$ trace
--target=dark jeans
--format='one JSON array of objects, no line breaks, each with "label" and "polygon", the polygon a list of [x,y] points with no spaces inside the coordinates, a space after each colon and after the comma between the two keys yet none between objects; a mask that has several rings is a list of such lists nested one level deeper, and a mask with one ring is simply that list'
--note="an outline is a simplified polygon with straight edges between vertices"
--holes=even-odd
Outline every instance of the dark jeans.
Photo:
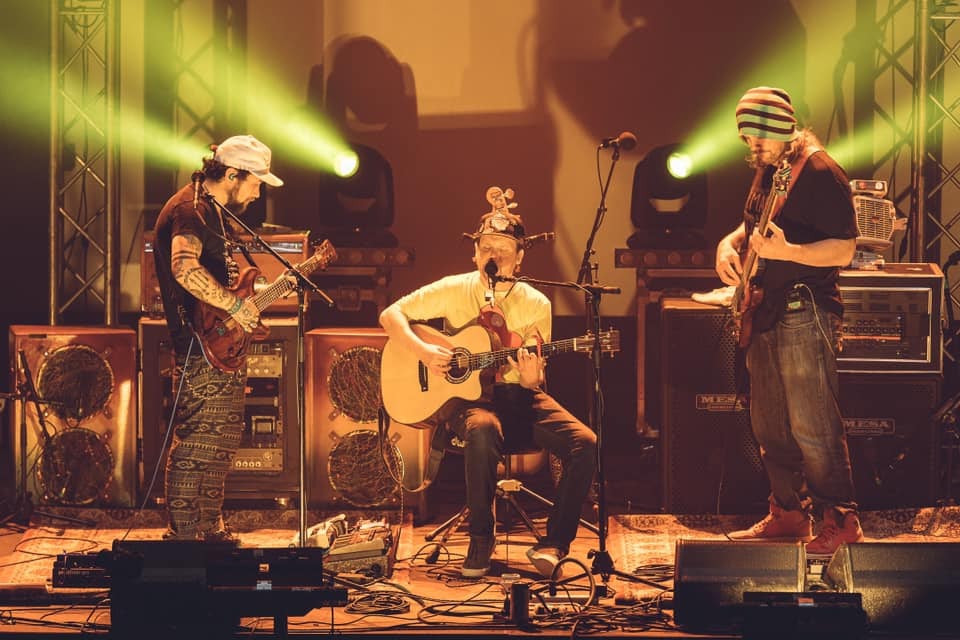
[{"label": "dark jeans", "polygon": [[552,453],[560,459],[562,466],[554,507],[548,519],[545,544],[566,550],[576,536],[582,505],[588,494],[596,466],[596,437],[592,430],[578,420],[551,397],[542,391],[533,392],[512,384],[495,386],[493,401],[456,401],[449,403],[439,418],[464,441],[466,502],[470,511],[469,530],[471,536],[491,536],[494,531],[493,503],[497,484],[497,466],[504,453],[533,444]]},{"label": "dark jeans", "polygon": [[762,457],[770,481],[772,497],[779,506],[788,510],[833,508],[842,513],[856,511],[850,461],[838,400],[839,382],[836,357],[839,347],[841,319],[804,299],[801,309],[787,312],[773,329],[754,335],[747,353],[747,367],[750,373],[750,405],[752,428],[762,450]]}]

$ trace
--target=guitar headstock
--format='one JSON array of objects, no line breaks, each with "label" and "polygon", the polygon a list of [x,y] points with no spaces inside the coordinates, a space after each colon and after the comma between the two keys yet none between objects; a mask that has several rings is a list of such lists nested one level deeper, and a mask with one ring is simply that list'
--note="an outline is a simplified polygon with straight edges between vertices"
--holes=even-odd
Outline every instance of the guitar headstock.
[{"label": "guitar headstock", "polygon": [[790,162],[783,158],[773,177],[772,191],[779,196],[783,196],[787,193],[792,175],[792,170]]},{"label": "guitar headstock", "polygon": [[[602,353],[614,354],[620,351],[620,335],[619,330],[611,329],[600,333],[598,338],[600,351]],[[595,339],[593,334],[591,333],[576,339],[576,351],[585,352],[592,352],[594,348]]]},{"label": "guitar headstock", "polygon": [[336,260],[337,256],[336,250],[329,240],[325,239],[320,244],[315,246],[313,255],[305,262],[301,265],[301,269],[305,266],[311,270],[326,268],[332,262]]}]

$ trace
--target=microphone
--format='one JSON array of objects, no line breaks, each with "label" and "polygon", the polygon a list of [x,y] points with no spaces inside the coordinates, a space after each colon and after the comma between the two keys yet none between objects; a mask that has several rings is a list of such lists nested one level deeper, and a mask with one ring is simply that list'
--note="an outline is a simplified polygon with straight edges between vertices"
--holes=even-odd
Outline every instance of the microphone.
[{"label": "microphone", "polygon": [[598,148],[603,149],[612,147],[626,151],[632,150],[637,145],[637,137],[631,132],[625,131],[615,137],[609,137],[602,140]]},{"label": "microphone", "polygon": [[198,170],[192,173],[191,180],[194,188],[193,201],[193,206],[195,210],[197,210],[200,191],[204,176],[202,171]]},{"label": "microphone", "polygon": [[494,259],[490,257],[484,267],[484,271],[489,279],[491,288],[493,288],[499,278],[498,274],[499,268]]},{"label": "microphone", "polygon": [[528,248],[532,246],[536,243],[542,241],[553,241],[555,238],[555,232],[546,232],[542,233],[529,236],[524,239],[524,249]]}]

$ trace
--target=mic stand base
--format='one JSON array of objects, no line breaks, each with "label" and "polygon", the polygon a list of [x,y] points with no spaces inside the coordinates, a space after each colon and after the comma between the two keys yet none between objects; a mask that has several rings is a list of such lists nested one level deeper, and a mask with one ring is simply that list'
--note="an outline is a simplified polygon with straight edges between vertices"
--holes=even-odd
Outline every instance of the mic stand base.
[{"label": "mic stand base", "polygon": [[596,575],[600,575],[604,585],[597,585],[598,597],[604,597],[610,594],[606,594],[606,584],[611,576],[615,576],[627,581],[641,583],[660,590],[667,590],[667,587],[652,581],[647,580],[633,574],[620,571],[615,569],[613,563],[612,558],[606,550],[591,550],[587,555],[593,559],[591,567],[591,574]]},{"label": "mic stand base", "polygon": [[47,512],[48,511],[35,510],[30,495],[18,497],[15,510],[0,520],[0,526],[6,526],[12,523],[24,528],[29,528],[32,518],[42,518],[90,527],[96,526],[96,522],[89,520]]}]

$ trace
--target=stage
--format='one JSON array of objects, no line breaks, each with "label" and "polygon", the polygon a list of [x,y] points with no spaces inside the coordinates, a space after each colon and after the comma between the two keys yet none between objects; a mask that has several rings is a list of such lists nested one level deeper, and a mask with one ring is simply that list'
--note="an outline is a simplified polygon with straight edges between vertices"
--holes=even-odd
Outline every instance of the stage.
[{"label": "stage", "polygon": [[[592,575],[599,538],[583,527],[564,566],[566,580],[553,588],[536,574],[524,554],[534,538],[518,521],[501,528],[490,574],[482,580],[464,580],[458,570],[468,541],[464,528],[454,533],[442,547],[424,540],[437,523],[414,524],[409,513],[344,513],[348,527],[382,523],[392,536],[388,558],[361,559],[334,572],[325,557],[323,576],[299,575],[293,581],[329,585],[332,600],[344,595],[346,600],[288,617],[288,635],[358,637],[511,635],[533,633],[553,637],[600,634],[611,637],[746,637],[737,626],[716,629],[674,625],[674,567],[677,542],[716,543],[715,567],[693,559],[687,572],[720,581],[723,574],[746,576],[746,583],[762,584],[761,576],[750,577],[751,570],[776,578],[783,566],[781,555],[768,567],[739,569],[762,555],[756,543],[726,543],[724,533],[750,523],[750,516],[642,514],[619,513],[610,516],[606,548],[615,571],[639,577],[640,583],[617,576]],[[36,520],[28,528],[8,523],[0,540],[0,604],[4,631],[29,633],[34,637],[62,637],[86,633],[107,633],[111,624],[110,587],[64,588],[52,586],[57,556],[74,558],[113,548],[114,542],[157,551],[163,528],[162,511],[60,509],[54,511],[87,521],[92,527]],[[924,568],[909,566],[920,545],[939,553],[934,559],[945,572],[956,566],[958,554],[945,544],[960,541],[960,507],[944,507],[863,512],[862,520],[869,547],[889,543],[890,575],[906,584],[937,584],[956,596],[955,578],[944,582]],[[298,529],[298,510],[229,510],[228,525],[239,535],[242,549],[273,550],[291,546]],[[285,621],[268,615],[248,616],[239,610],[240,626],[224,637],[275,636],[274,625]],[[505,608],[505,588],[516,579],[528,579],[529,606],[526,615]],[[155,619],[146,630],[178,614],[162,594],[145,609]],[[817,588],[819,565],[808,563],[806,589]],[[910,629],[897,629],[895,637],[926,637]],[[332,514],[309,514],[311,525]],[[535,523],[543,529],[542,513],[533,512]],[[590,599],[591,589],[602,594]]]}]

